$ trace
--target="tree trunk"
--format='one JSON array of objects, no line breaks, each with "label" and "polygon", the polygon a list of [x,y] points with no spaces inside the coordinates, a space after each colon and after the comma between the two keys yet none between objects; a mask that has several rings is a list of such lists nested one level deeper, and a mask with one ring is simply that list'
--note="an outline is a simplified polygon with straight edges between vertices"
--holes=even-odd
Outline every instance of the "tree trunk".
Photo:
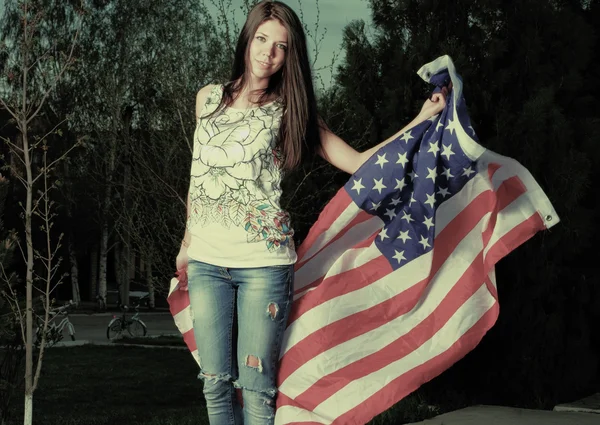
[{"label": "tree trunk", "polygon": [[33,394],[26,391],[25,396],[24,421],[24,425],[30,425],[32,424],[33,412]]},{"label": "tree trunk", "polygon": [[123,281],[123,267],[122,244],[119,242],[114,244],[113,251],[114,267],[116,283],[117,283],[118,295],[119,305],[129,305],[128,301],[125,297]]},{"label": "tree trunk", "polygon": [[73,242],[74,236],[71,234],[69,238],[68,248],[71,266],[71,278],[72,296],[72,300],[78,305],[81,301],[80,291],[79,287],[78,270],[78,262],[75,247]]},{"label": "tree trunk", "polygon": [[19,129],[21,130],[26,173],[26,197],[25,220],[26,246],[27,259],[26,266],[26,315],[25,338],[26,357],[25,360],[25,406],[24,425],[32,425],[33,396],[34,389],[33,363],[33,278],[34,256],[32,234],[33,189],[33,180],[30,153],[30,148],[28,142],[28,131],[26,123]]},{"label": "tree trunk", "polygon": [[[131,216],[131,193],[130,189],[131,167],[130,163],[127,160],[124,165],[123,182],[123,191],[124,213],[125,221],[124,219],[123,240],[121,254],[121,268],[120,268],[122,280],[122,296],[123,302],[127,305],[129,305],[130,284],[130,272],[132,251],[130,247],[131,239],[131,233],[134,231]],[[125,145],[128,146],[129,137],[125,137]],[[125,120],[127,124],[129,120]],[[126,125],[126,129],[130,128]]]},{"label": "tree trunk", "polygon": [[98,295],[98,244],[94,243],[91,250],[90,255],[90,266],[89,289],[89,301],[94,301],[96,296]]},{"label": "tree trunk", "polygon": [[154,310],[155,306],[155,292],[154,283],[152,277],[152,266],[149,257],[147,257],[145,263],[145,279],[149,294],[149,308]]},{"label": "tree trunk", "polygon": [[108,238],[108,224],[106,220],[103,221],[102,228],[99,258],[99,268],[98,291],[97,300],[98,298],[98,306],[101,311],[106,310],[107,284],[107,272]]}]

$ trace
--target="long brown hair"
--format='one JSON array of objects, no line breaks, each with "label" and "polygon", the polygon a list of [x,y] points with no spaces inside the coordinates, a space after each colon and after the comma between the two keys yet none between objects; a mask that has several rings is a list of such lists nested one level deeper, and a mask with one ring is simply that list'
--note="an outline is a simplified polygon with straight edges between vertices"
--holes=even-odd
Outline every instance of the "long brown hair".
[{"label": "long brown hair", "polygon": [[279,1],[264,0],[256,4],[249,13],[238,39],[230,82],[225,84],[223,96],[215,112],[231,105],[240,91],[248,81],[250,71],[247,66],[249,55],[249,45],[260,25],[267,20],[277,19],[288,31],[288,47],[284,63],[281,69],[270,77],[268,87],[261,92],[258,105],[275,96],[283,100],[284,109],[276,148],[283,154],[282,169],[291,170],[300,164],[305,155],[313,155],[320,143],[317,108],[312,79],[312,74],[308,56],[306,38],[301,21],[290,7]]}]

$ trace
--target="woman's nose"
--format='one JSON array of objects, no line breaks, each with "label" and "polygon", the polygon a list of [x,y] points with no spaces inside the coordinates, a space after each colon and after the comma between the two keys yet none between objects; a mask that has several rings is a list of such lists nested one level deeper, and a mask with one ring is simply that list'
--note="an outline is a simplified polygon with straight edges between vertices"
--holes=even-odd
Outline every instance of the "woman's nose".
[{"label": "woman's nose", "polygon": [[273,51],[273,47],[265,47],[264,51],[263,52],[264,55],[270,58],[272,55]]}]

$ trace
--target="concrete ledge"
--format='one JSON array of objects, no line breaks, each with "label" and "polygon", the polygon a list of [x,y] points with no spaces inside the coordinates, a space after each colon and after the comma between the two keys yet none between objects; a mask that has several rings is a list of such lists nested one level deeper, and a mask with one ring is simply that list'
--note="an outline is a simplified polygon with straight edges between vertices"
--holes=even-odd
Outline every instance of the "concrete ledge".
[{"label": "concrete ledge", "polygon": [[597,393],[583,399],[569,403],[565,403],[558,405],[554,407],[554,411],[561,412],[575,412],[592,413],[599,414],[598,420],[600,425],[600,393]]},{"label": "concrete ledge", "polygon": [[522,409],[507,407],[482,405],[478,406],[474,406],[437,416],[437,417],[420,422],[414,423],[411,425],[600,425],[600,415],[589,413],[561,412],[541,410]]}]

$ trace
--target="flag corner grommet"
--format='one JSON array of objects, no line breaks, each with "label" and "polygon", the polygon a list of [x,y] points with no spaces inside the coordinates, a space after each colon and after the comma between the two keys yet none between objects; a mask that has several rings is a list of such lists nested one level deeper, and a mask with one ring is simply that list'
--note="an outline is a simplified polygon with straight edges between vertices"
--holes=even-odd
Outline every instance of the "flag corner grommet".
[{"label": "flag corner grommet", "polygon": [[553,218],[552,215],[546,215],[545,220],[549,222],[552,221]]}]

